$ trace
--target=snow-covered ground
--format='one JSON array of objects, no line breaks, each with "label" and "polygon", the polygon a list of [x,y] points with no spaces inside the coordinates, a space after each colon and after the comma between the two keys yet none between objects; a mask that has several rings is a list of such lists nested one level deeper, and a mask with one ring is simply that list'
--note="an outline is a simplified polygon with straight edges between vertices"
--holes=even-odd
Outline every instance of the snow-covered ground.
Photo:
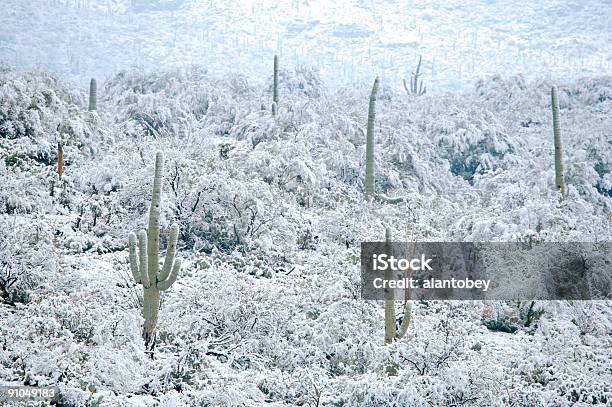
[{"label": "snow-covered ground", "polygon": [[[59,387],[58,406],[541,406],[608,405],[612,402],[612,302],[602,301],[477,302],[415,301],[407,337],[385,346],[383,304],[360,299],[360,242],[382,240],[387,226],[398,241],[609,242],[612,237],[612,99],[610,5],[607,1],[494,2],[490,1],[345,1],[249,2],[109,0],[5,0],[0,10],[0,60],[14,67],[0,66],[0,384]],[[156,150],[165,152],[161,217],[161,248],[164,257],[171,223],[180,226],[178,256],[184,260],[178,279],[162,297],[154,359],[142,340],[142,287],[134,282],[128,264],[127,235],[146,226]],[[382,75],[375,124],[376,192],[407,198],[398,205],[364,200],[365,130],[373,75]],[[555,189],[550,94],[551,85],[558,85],[567,196],[561,202]],[[408,96],[400,80],[409,74],[422,53],[426,96]],[[279,114],[271,115],[271,65],[273,52],[281,55]],[[86,86],[91,76],[98,77],[97,112],[88,112]],[[63,147],[63,175],[57,177],[58,143]]]},{"label": "snow-covered ground", "polygon": [[103,78],[132,64],[147,67],[175,67],[196,64],[206,67],[211,74],[220,76],[228,72],[238,72],[260,81],[269,75],[272,54],[279,53],[285,66],[301,64],[318,67],[323,78],[329,86],[370,80],[377,73],[394,87],[401,88],[401,79],[412,73],[419,54],[423,56],[423,71],[431,93],[471,86],[476,79],[493,74],[511,75],[521,73],[529,78],[545,76],[564,81],[582,75],[612,71],[612,5],[609,0],[486,1],[482,0],[371,1],[361,0],[289,0],[281,2],[264,0],[219,1],[189,0],[4,0],[0,12],[0,56],[2,60],[23,67],[44,67],[74,79],[84,86],[91,76]]},{"label": "snow-covered ground", "polygon": [[[369,86],[342,88],[331,93],[310,71],[281,72],[280,108],[276,118],[261,104],[272,99],[268,87],[250,86],[245,77],[209,78],[202,71],[122,72],[99,89],[98,113],[86,112],[86,94],[44,73],[23,73],[6,70],[0,74],[0,180],[0,243],[2,271],[19,278],[0,310],[0,381],[60,388],[64,405],[89,405],[100,398],[103,406],[178,405],[246,406],[271,405],[349,406],[474,405],[557,405],[609,403],[612,397],[610,339],[612,331],[610,302],[536,302],[533,321],[525,319],[530,303],[415,302],[408,336],[390,346],[383,345],[383,312],[380,304],[359,299],[359,242],[382,239],[385,226],[391,226],[397,239],[425,241],[607,241],[611,238],[612,77],[570,82],[560,93],[568,195],[560,204],[554,185],[548,82],[525,83],[521,77],[481,81],[476,88],[455,95],[411,97],[383,86],[377,105],[376,139],[377,191],[409,198],[399,206],[363,200],[364,134]],[[142,291],[128,272],[127,233],[146,226],[155,150],[166,152],[161,214],[163,248],[171,222],[180,224],[179,255],[185,260],[177,282],[163,295],[155,359],[148,359],[140,333]],[[56,175],[56,142],[64,144],[64,169],[61,181]]]}]

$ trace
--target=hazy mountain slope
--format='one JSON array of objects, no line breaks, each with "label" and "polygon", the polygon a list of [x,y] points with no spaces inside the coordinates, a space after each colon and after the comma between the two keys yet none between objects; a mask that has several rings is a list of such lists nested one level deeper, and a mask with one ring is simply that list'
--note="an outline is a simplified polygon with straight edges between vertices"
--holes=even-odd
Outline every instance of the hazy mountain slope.
[{"label": "hazy mountain slope", "polygon": [[548,76],[565,80],[581,75],[612,73],[612,61],[610,56],[612,8],[607,0],[550,0],[533,2],[515,1],[448,0],[408,1],[305,0],[281,2],[246,0],[229,2],[184,0],[5,0],[0,11],[0,59],[20,67],[44,67],[73,79],[83,86],[93,75],[102,78],[134,64],[149,68],[201,65],[218,77],[231,72],[239,72],[260,81],[269,75],[272,54],[279,53],[285,66],[300,64],[318,67],[329,86],[366,81],[378,73],[393,87],[401,89],[401,80],[414,70],[418,55],[423,55],[423,71],[431,93],[470,87],[475,80],[489,74],[503,73],[508,76],[521,73],[529,78]]}]

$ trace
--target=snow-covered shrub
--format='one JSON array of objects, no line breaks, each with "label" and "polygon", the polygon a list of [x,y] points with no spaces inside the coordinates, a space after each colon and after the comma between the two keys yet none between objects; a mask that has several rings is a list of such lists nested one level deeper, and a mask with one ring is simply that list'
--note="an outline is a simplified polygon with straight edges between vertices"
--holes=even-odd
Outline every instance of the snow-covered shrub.
[{"label": "snow-covered shrub", "polygon": [[599,301],[573,301],[568,303],[568,314],[571,318],[571,322],[578,328],[580,335],[592,335],[596,336],[604,333],[610,329],[609,322],[610,322],[606,317],[606,313],[602,307],[605,307],[606,303]]},{"label": "snow-covered shrub", "polygon": [[434,376],[441,373],[455,361],[459,360],[466,350],[465,335],[462,328],[453,323],[450,315],[456,313],[451,309],[447,314],[427,324],[415,321],[408,334],[405,341],[399,349],[399,355],[395,357],[397,365],[413,371],[422,376]]},{"label": "snow-covered shrub", "polygon": [[[82,95],[65,87],[56,77],[44,72],[25,72],[3,71],[0,75],[0,139],[17,139],[25,137],[36,143],[54,145],[54,141],[70,142],[79,144],[84,143],[91,133],[79,111],[83,103]],[[49,157],[39,154],[30,157],[43,163]]]},{"label": "snow-covered shrub", "polygon": [[587,384],[577,383],[573,380],[569,379],[558,386],[558,395],[555,401],[559,403],[568,403],[568,405],[574,405],[579,403],[583,403],[587,405],[607,405],[612,399],[612,390],[609,385],[604,384],[590,383]]},{"label": "snow-covered shrub", "polygon": [[247,155],[234,155],[233,159],[244,160],[245,170],[255,175],[261,180],[285,192],[290,192],[297,195],[304,194],[315,195],[319,186],[318,181],[326,174],[325,167],[309,158],[309,147],[302,141],[289,144],[276,140],[264,143],[260,145]]},{"label": "snow-covered shrub", "polygon": [[48,187],[52,184],[45,181],[40,179],[44,177],[51,180],[53,176],[52,170],[46,171],[41,168],[41,172],[36,176],[28,171],[25,171],[20,168],[11,168],[6,166],[5,162],[0,161],[0,176],[3,180],[3,186],[0,192],[0,214],[30,213],[45,208],[50,208],[52,201]]},{"label": "snow-covered shrub", "polygon": [[567,91],[571,99],[580,102],[585,105],[596,105],[605,103],[610,104],[612,100],[612,77],[608,76],[601,76],[592,78],[584,77],[577,80],[569,85]]},{"label": "snow-covered shrub", "polygon": [[323,397],[324,389],[321,378],[323,373],[316,369],[301,369],[292,373],[283,372],[275,369],[270,371],[270,374],[260,380],[258,384],[258,388],[268,401],[288,402],[297,405],[313,406],[320,405]]},{"label": "snow-covered shrub", "polygon": [[[294,72],[282,67],[282,58],[281,61],[281,66],[279,70],[279,81],[280,105],[285,104],[285,97],[299,95],[314,99],[319,98],[323,93],[323,83],[317,70],[308,66],[300,65],[295,67]],[[272,84],[269,89],[270,95],[272,92]],[[270,84],[274,81],[270,80]]]},{"label": "snow-covered shrub", "polygon": [[487,309],[483,316],[482,323],[489,330],[498,332],[513,333],[520,329],[529,328],[533,329],[532,325],[534,325],[544,313],[544,309],[534,301],[530,301],[524,302],[518,301],[514,303],[501,302],[491,304]]},{"label": "snow-covered shrub", "polygon": [[27,137],[33,140],[43,137],[47,131],[55,131],[61,117],[62,103],[54,91],[57,86],[55,79],[47,75],[43,76],[27,75],[16,75],[11,72],[5,73],[0,77],[0,126],[1,137],[7,139],[17,139],[23,137]]},{"label": "snow-covered shrub", "polygon": [[95,386],[91,385],[87,389],[79,390],[68,388],[60,388],[53,400],[54,403],[64,406],[76,406],[99,407],[103,406],[102,402],[104,399],[104,395],[95,394]]},{"label": "snow-covered shrub", "polygon": [[19,219],[5,215],[0,215],[0,301],[13,306],[17,303],[27,303],[31,300],[29,291],[45,283],[55,270],[56,265],[54,259],[47,254],[52,248],[48,229],[43,225],[35,223],[28,224]]},{"label": "snow-covered shrub", "polygon": [[595,243],[591,243],[587,246],[582,245],[570,247],[565,246],[552,248],[546,253],[549,258],[557,260],[553,266],[546,267],[546,263],[541,267],[544,271],[543,282],[549,297],[555,299],[604,299],[608,298],[612,284],[612,277],[609,271],[609,245]]},{"label": "snow-covered shrub", "polygon": [[202,69],[195,68],[189,71],[151,72],[132,70],[119,73],[105,83],[105,103],[117,105],[119,111],[114,119],[124,130],[127,134],[134,135],[142,134],[152,137],[162,137],[169,136],[188,137],[197,132],[204,123],[214,128],[214,134],[227,135],[242,116],[244,111],[255,106],[249,97],[253,93],[244,80],[235,79],[229,82],[211,80]]},{"label": "snow-covered shrub", "polygon": [[220,173],[215,178],[203,179],[197,189],[204,192],[200,195],[200,201],[188,219],[188,228],[184,233],[186,237],[194,241],[193,248],[209,252],[214,246],[223,251],[230,251],[239,246],[248,246],[256,244],[270,234],[271,228],[281,227],[278,221],[282,222],[282,210],[268,185],[262,181],[242,182],[223,177]]},{"label": "snow-covered shrub", "polygon": [[70,198],[65,189],[65,185],[58,181],[56,171],[58,142],[64,146],[64,170],[68,177],[77,169],[71,167],[83,153],[80,151],[90,151],[94,143],[94,131],[88,115],[80,108],[84,101],[81,93],[66,87],[53,76],[43,72],[19,72],[8,70],[0,72],[0,174],[3,180],[3,187],[0,193],[0,213],[30,213],[42,210],[53,212],[53,201],[67,205]]},{"label": "snow-covered shrub", "polygon": [[[566,149],[567,161],[573,163],[566,171],[566,177],[569,183],[574,184],[581,194],[596,197],[595,193],[599,193],[604,197],[612,197],[612,159],[609,153],[611,135],[608,129],[603,128],[595,130],[596,134],[585,135],[588,139],[588,143],[571,140]],[[612,107],[612,101],[608,102]]]},{"label": "snow-covered shrub", "polygon": [[440,106],[427,113],[437,118],[432,123],[425,126],[425,131],[431,134],[432,141],[441,151],[441,156],[448,160],[451,173],[472,182],[475,175],[507,168],[514,163],[516,155],[522,147],[523,141],[519,138],[511,138],[508,130],[503,120],[490,110],[485,108],[478,104],[478,99],[474,98],[466,105],[463,100],[453,100],[452,105]]}]

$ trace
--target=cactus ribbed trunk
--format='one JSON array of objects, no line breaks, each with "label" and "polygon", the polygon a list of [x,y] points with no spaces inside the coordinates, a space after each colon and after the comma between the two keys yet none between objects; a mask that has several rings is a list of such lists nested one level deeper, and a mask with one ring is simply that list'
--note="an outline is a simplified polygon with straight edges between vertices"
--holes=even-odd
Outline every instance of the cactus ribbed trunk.
[{"label": "cactus ribbed trunk", "polygon": [[159,270],[159,227],[161,188],[163,165],[163,154],[157,154],[156,158],[152,197],[149,213],[148,226],[148,253],[147,251],[149,269],[148,272],[149,280],[154,286]]},{"label": "cactus ribbed trunk", "polygon": [[160,292],[154,285],[144,289],[143,298],[143,316],[144,320],[143,331],[143,338],[147,349],[150,350],[154,349],[159,307],[160,303]]},{"label": "cactus ribbed trunk", "polygon": [[278,108],[279,98],[278,89],[279,79],[278,74],[279,64],[279,60],[277,55],[274,55],[273,79],[273,101],[276,105]]},{"label": "cactus ribbed trunk", "polygon": [[90,82],[89,101],[89,111],[93,111],[97,110],[97,86],[96,79],[92,78]]},{"label": "cactus ribbed trunk", "polygon": [[[387,287],[384,290],[385,297],[384,301],[385,305],[385,331],[384,344],[390,344],[396,339],[396,328],[395,305],[394,290]],[[390,228],[386,228],[385,235],[385,250],[386,254],[390,254],[392,249],[392,237]],[[389,266],[385,272],[385,280],[389,280],[393,279],[393,272]]]},{"label": "cactus ribbed trunk", "polygon": [[148,266],[148,274],[150,286],[144,288],[143,301],[143,315],[144,319],[143,336],[146,345],[148,349],[153,350],[154,348],[157,319],[160,302],[160,293],[156,286],[157,278],[159,271],[159,227],[161,187],[163,168],[163,154],[156,154],[155,169],[151,202],[149,213],[147,250]]},{"label": "cactus ribbed trunk", "polygon": [[[404,309],[402,321],[399,329],[396,335],[396,339],[401,339],[407,334],[408,330],[411,320],[411,311],[412,307],[411,296],[411,292],[410,288],[406,288],[404,292]],[[409,242],[408,247],[407,258],[411,258],[415,255],[414,250],[414,244]],[[412,271],[407,269],[404,273],[404,279],[412,279]]]},{"label": "cactus ribbed trunk", "polygon": [[555,179],[556,188],[561,193],[561,200],[565,195],[564,169],[563,166],[562,149],[560,132],[559,113],[559,109],[557,93],[557,89],[554,85],[551,90],[551,98],[553,122],[554,148]]},{"label": "cactus ribbed trunk", "polygon": [[155,346],[156,329],[160,302],[160,292],[168,289],[176,280],[181,264],[181,260],[175,258],[179,229],[177,223],[171,226],[168,248],[162,269],[160,270],[159,260],[160,232],[160,209],[163,163],[163,153],[157,153],[155,165],[155,172],[149,218],[148,232],[142,229],[138,235],[130,232],[129,241],[129,259],[131,271],[136,282],[142,284],[144,289],[143,300],[143,316],[144,320],[143,333],[143,338],[147,349],[152,352]]},{"label": "cactus ribbed trunk", "polygon": [[371,198],[374,194],[374,130],[376,102],[376,98],[379,86],[379,78],[376,76],[372,89],[369,101],[366,141],[366,162],[365,185],[365,195],[367,199]]}]

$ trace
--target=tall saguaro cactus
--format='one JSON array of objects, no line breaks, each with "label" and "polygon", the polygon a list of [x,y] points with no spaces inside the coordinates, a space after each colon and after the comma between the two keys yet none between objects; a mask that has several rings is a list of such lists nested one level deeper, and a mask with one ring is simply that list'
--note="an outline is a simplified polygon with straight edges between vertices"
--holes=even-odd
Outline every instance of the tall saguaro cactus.
[{"label": "tall saguaro cactus", "polygon": [[89,106],[88,110],[93,111],[97,110],[97,85],[96,80],[97,79],[93,78],[90,80],[89,101]]},{"label": "tall saguaro cactus", "polygon": [[376,98],[379,86],[379,79],[377,75],[374,81],[369,101],[366,142],[366,162],[365,185],[365,195],[368,200],[374,196],[374,127],[376,111]]},{"label": "tall saguaro cactus", "polygon": [[144,290],[143,299],[143,315],[144,319],[143,336],[147,349],[153,351],[155,344],[155,338],[160,302],[160,292],[166,290],[176,281],[181,265],[181,260],[175,257],[179,228],[176,223],[171,226],[168,247],[165,260],[160,270],[159,261],[160,231],[160,204],[163,164],[164,158],[162,153],[158,152],[156,157],[152,196],[149,217],[148,231],[142,230],[136,235],[133,231],[129,236],[129,256],[131,272],[136,282],[142,285]]},{"label": "tall saguaro cactus", "polygon": [[551,100],[553,124],[554,146],[555,181],[556,187],[559,191],[561,195],[561,200],[565,195],[564,169],[563,166],[562,149],[560,133],[559,112],[559,107],[558,103],[557,90],[556,86],[551,87]]},{"label": "tall saguaro cactus", "polygon": [[279,78],[278,72],[279,68],[279,60],[278,55],[274,55],[273,78],[273,103],[275,104],[275,108],[277,108],[273,110],[273,115],[275,115],[278,107],[279,99],[279,94],[278,90]]}]

